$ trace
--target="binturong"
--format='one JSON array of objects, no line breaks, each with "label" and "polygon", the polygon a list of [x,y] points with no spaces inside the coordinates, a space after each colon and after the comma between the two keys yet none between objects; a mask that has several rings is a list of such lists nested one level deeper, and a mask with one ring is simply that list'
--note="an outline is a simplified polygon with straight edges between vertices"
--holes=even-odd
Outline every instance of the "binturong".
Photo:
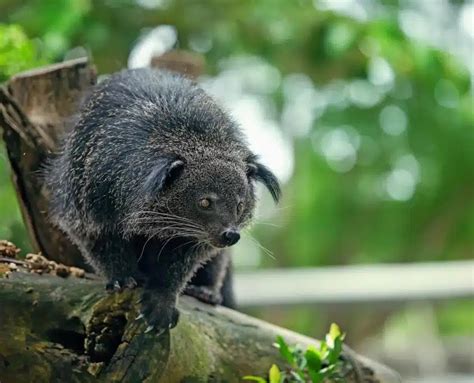
[{"label": "binturong", "polygon": [[143,286],[142,311],[138,318],[144,318],[148,324],[147,331],[155,330],[159,333],[176,325],[180,314],[176,307],[178,296],[184,292],[212,304],[234,305],[231,280],[231,263],[227,249],[239,241],[241,230],[250,223],[256,202],[255,189],[257,181],[263,183],[277,202],[280,196],[280,185],[273,173],[258,161],[257,156],[251,152],[238,126],[217,103],[193,82],[177,74],[149,69],[136,69],[119,72],[97,85],[83,104],[76,124],[64,139],[60,152],[45,166],[44,183],[50,194],[50,218],[77,246],[85,258],[96,270],[107,278],[107,288],[113,290]]}]

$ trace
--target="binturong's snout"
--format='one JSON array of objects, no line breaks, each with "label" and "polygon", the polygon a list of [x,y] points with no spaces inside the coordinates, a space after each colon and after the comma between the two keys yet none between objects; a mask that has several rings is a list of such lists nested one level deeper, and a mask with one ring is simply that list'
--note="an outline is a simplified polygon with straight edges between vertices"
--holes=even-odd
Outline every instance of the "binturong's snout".
[{"label": "binturong's snout", "polygon": [[235,230],[230,229],[222,232],[220,238],[220,242],[225,246],[231,246],[235,244],[239,241],[240,237],[240,236],[239,232]]}]

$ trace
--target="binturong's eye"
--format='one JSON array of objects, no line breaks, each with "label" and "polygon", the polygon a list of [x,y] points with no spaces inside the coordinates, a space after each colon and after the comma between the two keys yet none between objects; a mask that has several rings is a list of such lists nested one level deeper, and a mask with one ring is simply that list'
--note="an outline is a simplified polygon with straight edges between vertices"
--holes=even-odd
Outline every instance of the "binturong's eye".
[{"label": "binturong's eye", "polygon": [[211,205],[211,200],[207,198],[203,198],[199,200],[198,204],[200,208],[204,209],[208,209]]},{"label": "binturong's eye", "polygon": [[244,204],[241,202],[239,202],[237,206],[237,212],[239,216],[243,211],[244,207]]}]

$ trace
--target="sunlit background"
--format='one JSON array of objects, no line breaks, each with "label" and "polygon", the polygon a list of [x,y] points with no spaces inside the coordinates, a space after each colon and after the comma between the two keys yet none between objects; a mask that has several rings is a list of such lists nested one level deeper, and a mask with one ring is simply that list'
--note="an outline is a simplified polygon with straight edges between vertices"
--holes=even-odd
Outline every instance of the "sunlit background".
[{"label": "sunlit background", "polygon": [[[434,262],[469,260],[474,256],[474,108],[472,87],[474,78],[474,2],[459,0],[313,0],[208,1],[160,0],[47,0],[28,1],[0,0],[0,82],[19,71],[48,63],[90,55],[102,75],[127,67],[149,66],[151,58],[178,47],[204,55],[207,72],[198,81],[229,110],[245,132],[252,147],[283,183],[284,200],[276,208],[262,189],[258,218],[250,233],[238,244],[234,258],[238,271],[244,274],[256,269]],[[442,299],[398,300],[380,298],[378,303],[308,300],[305,304],[257,305],[242,308],[250,314],[317,338],[323,335],[330,322],[338,322],[347,333],[348,343],[358,351],[392,366],[414,382],[472,382],[474,378],[474,301],[450,298],[447,290]],[[10,180],[5,152],[0,146],[0,239],[10,239],[26,250],[29,246]],[[333,269],[321,290],[334,289],[350,296],[351,284]],[[431,281],[433,286],[445,281],[439,276]],[[465,263],[470,269],[474,285],[473,263]],[[419,278],[430,277],[420,271]],[[301,283],[295,276],[293,286]]]}]

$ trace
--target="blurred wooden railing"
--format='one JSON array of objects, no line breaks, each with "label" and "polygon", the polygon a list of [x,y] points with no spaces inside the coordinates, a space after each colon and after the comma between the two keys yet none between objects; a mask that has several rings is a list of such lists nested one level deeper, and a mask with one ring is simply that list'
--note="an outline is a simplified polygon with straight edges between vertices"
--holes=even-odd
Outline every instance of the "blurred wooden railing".
[{"label": "blurred wooden railing", "polygon": [[423,301],[433,302],[452,299],[474,298],[474,261],[453,261],[425,263],[364,265],[335,267],[279,269],[237,273],[235,282],[237,299],[240,307],[306,304],[331,305],[346,305],[355,303],[380,304],[390,304]]}]

